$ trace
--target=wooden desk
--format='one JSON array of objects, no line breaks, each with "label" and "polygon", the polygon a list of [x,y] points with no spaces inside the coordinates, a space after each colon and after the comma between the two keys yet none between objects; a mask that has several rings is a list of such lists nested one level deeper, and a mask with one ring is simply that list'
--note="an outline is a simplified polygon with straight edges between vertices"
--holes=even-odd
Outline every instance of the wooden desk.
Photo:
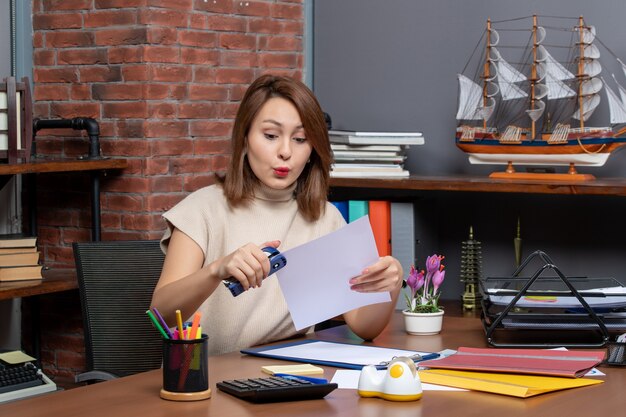
[{"label": "wooden desk", "polygon": [[[603,384],[551,393],[525,399],[475,392],[425,391],[423,398],[418,402],[398,403],[375,399],[361,399],[355,390],[336,390],[322,400],[254,405],[235,398],[216,389],[216,382],[227,379],[263,376],[259,366],[267,364],[286,364],[281,361],[243,356],[238,352],[209,358],[209,375],[213,398],[203,401],[186,403],[170,402],[159,398],[162,375],[160,369],[120,379],[0,405],[0,415],[27,417],[54,416],[73,417],[136,416],[167,417],[294,416],[422,417],[435,416],[550,416],[587,417],[591,415],[606,416],[618,415],[623,406],[623,391],[626,384],[626,369],[603,367],[599,368],[607,374]],[[382,346],[433,351],[461,346],[485,346],[485,337],[478,318],[455,316],[450,312],[445,316],[443,334],[432,336],[409,336],[404,333],[400,314],[396,314],[392,322],[374,344]],[[315,337],[330,340],[354,342],[358,340],[343,326],[318,332]],[[336,368],[326,367],[326,378],[331,378]]]},{"label": "wooden desk", "polygon": [[40,280],[14,281],[6,282],[0,282],[0,300],[12,299],[13,298],[33,296],[75,289],[79,288],[75,270],[71,269],[57,269],[55,270],[44,270],[42,273],[44,278]]}]

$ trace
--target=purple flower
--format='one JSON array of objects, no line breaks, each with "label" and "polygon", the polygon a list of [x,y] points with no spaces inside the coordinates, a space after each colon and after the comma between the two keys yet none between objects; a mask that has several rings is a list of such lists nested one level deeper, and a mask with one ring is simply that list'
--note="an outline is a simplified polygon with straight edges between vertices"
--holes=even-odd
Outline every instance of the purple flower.
[{"label": "purple flower", "polygon": [[445,278],[445,271],[443,270],[439,270],[434,273],[432,277],[433,289],[433,293],[436,294],[438,289],[443,282]]},{"label": "purple flower", "polygon": [[431,256],[427,257],[426,266],[426,270],[428,274],[432,274],[440,269],[441,260],[443,257],[439,255],[435,254],[431,255]]},{"label": "purple flower", "polygon": [[424,284],[424,271],[419,271],[413,266],[411,266],[409,276],[407,279],[407,284],[411,289],[414,295]]}]

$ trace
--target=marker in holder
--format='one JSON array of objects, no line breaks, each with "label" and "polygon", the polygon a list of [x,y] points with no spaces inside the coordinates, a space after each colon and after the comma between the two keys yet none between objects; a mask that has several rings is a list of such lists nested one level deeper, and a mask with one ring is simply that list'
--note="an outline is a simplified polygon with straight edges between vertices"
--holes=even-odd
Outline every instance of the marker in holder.
[{"label": "marker in holder", "polygon": [[[267,255],[270,262],[270,270],[268,276],[273,274],[285,266],[287,262],[286,258],[276,249],[272,247],[265,247],[261,250]],[[226,288],[231,292],[233,296],[237,296],[244,292],[243,286],[240,282],[233,278],[231,278],[222,281]]]}]

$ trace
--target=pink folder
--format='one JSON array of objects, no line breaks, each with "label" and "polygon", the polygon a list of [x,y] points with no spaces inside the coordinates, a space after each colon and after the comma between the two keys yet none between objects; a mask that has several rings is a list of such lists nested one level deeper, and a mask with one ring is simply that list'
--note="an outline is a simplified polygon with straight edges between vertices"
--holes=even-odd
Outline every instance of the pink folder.
[{"label": "pink folder", "polygon": [[582,376],[604,359],[605,351],[572,351],[537,349],[503,349],[481,348],[460,347],[457,353],[442,359],[424,361],[419,363],[420,367],[477,371],[528,374],[569,377],[573,378]]}]

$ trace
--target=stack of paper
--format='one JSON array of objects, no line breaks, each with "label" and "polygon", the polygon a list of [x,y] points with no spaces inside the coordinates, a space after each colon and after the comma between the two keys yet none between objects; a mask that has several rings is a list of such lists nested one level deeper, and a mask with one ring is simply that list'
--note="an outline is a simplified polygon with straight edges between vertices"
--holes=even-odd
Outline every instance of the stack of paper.
[{"label": "stack of paper", "polygon": [[329,133],[334,160],[330,177],[409,177],[409,172],[403,168],[406,157],[405,151],[409,145],[420,145],[424,143],[423,135],[418,132],[363,132],[332,130]]}]

